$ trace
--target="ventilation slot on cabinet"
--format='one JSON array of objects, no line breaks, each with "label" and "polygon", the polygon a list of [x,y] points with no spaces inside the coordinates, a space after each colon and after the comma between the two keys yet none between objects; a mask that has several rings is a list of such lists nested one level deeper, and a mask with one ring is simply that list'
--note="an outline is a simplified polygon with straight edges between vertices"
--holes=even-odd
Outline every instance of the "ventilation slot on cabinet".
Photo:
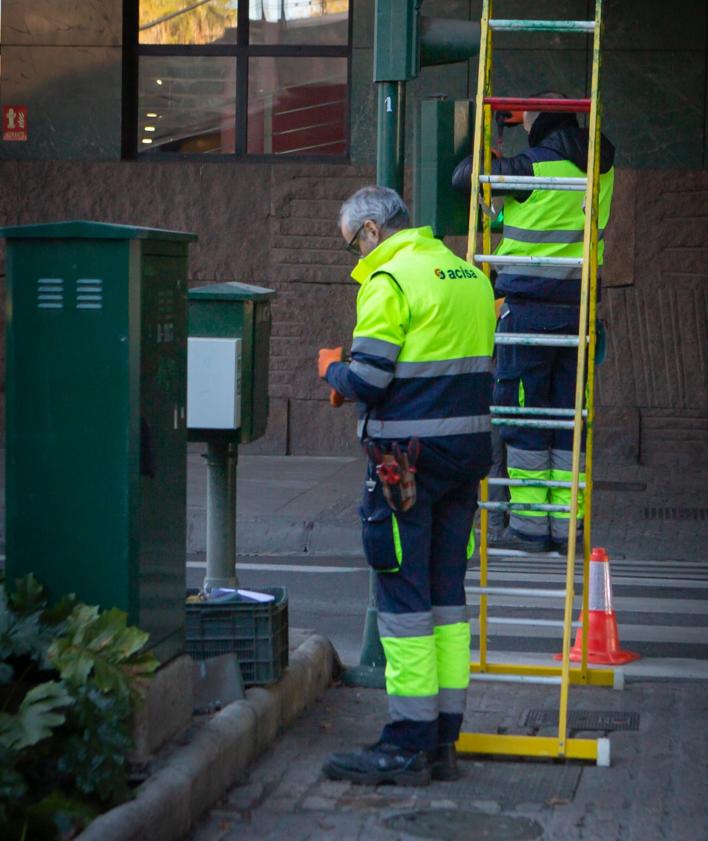
[{"label": "ventilation slot on cabinet", "polygon": [[76,287],[76,308],[86,310],[97,310],[102,309],[103,296],[102,293],[102,279],[78,279]]},{"label": "ventilation slot on cabinet", "polygon": [[37,281],[37,305],[39,309],[50,309],[54,310],[63,308],[64,299],[63,284],[63,279],[55,278],[39,278]]}]

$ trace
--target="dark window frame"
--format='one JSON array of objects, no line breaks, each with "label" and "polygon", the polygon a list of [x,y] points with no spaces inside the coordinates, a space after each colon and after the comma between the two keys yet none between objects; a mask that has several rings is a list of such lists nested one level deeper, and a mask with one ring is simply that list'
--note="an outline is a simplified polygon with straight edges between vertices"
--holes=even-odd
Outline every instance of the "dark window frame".
[{"label": "dark window frame", "polygon": [[[347,45],[252,45],[248,43],[250,25],[248,2],[240,2],[238,7],[237,44],[174,45],[148,45],[139,43],[139,0],[124,0],[123,33],[123,46],[122,159],[145,161],[186,160],[190,161],[294,163],[298,162],[335,163],[349,163],[351,158],[351,108],[352,52],[354,0],[350,0],[349,7]],[[249,59],[258,57],[322,57],[345,58],[347,62],[347,107],[345,113],[345,134],[347,153],[342,155],[253,154],[247,152]],[[236,59],[236,132],[234,153],[186,153],[153,151],[138,153],[138,77],[140,56],[214,56],[232,57]]]}]

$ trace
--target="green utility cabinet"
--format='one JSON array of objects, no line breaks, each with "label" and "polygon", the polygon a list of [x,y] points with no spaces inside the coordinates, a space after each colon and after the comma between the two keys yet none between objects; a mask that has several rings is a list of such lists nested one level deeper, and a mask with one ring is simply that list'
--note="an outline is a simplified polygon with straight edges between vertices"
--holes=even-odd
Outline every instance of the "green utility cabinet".
[{"label": "green utility cabinet", "polygon": [[[188,319],[190,343],[193,347],[195,339],[215,339],[240,340],[238,348],[240,369],[238,375],[240,417],[229,427],[215,428],[211,425],[195,428],[192,419],[189,423],[189,439],[196,441],[207,441],[226,436],[241,444],[249,443],[265,434],[269,410],[268,393],[269,349],[271,326],[270,305],[274,290],[236,282],[224,282],[190,290],[188,294]],[[193,406],[193,397],[190,393],[190,414]]]},{"label": "green utility cabinet", "polygon": [[7,580],[32,572],[47,585],[53,599],[71,591],[87,603],[126,610],[130,621],[150,633],[149,647],[164,661],[184,649],[184,620],[186,500],[186,300],[188,243],[194,234],[91,222],[74,221],[7,228],[0,232],[7,240]]},{"label": "green utility cabinet", "polygon": [[[415,125],[416,159],[414,174],[414,219],[417,226],[430,225],[436,237],[455,236],[467,236],[469,221],[469,197],[453,189],[451,185],[453,172],[460,161],[472,153],[473,105],[471,101],[453,101],[438,95],[421,101]],[[501,232],[503,225],[503,210],[492,219],[492,232]],[[482,229],[480,212],[478,230]]]}]

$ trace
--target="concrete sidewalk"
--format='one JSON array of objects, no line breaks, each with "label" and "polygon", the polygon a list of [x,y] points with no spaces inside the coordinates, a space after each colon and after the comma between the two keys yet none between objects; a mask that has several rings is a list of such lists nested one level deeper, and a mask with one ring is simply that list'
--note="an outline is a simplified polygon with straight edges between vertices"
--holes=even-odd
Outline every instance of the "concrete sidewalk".
[{"label": "concrete sidewalk", "polygon": [[[358,509],[365,467],[365,458],[346,458],[291,456],[241,456],[238,467],[237,536],[237,554],[315,554],[362,555]],[[708,542],[708,492],[700,474],[687,472],[678,475],[653,467],[636,465],[627,467],[600,466],[596,471],[593,505],[593,544],[607,547],[611,558],[663,559],[705,561]],[[206,494],[206,468],[200,445],[191,445],[188,459],[188,553],[198,554],[205,552]]]},{"label": "concrete sidewalk", "polygon": [[[603,713],[603,721],[584,721],[583,728],[609,726],[609,713],[621,724],[636,714],[638,729],[613,732],[601,729],[572,730],[570,735],[585,738],[610,737],[612,767],[606,768],[575,762],[505,760],[477,757],[463,761],[463,778],[455,783],[435,782],[429,788],[365,787],[325,780],[320,769],[328,753],[374,742],[387,713],[383,691],[333,687],[250,771],[247,781],[236,787],[199,823],[189,838],[193,841],[409,841],[422,838],[437,841],[522,841],[541,838],[545,841],[705,841],[708,824],[706,785],[708,742],[705,737],[706,709],[705,683],[632,683],[622,692],[599,688],[572,688],[570,710]],[[471,684],[464,730],[476,732],[555,735],[556,727],[532,727],[527,724],[529,714],[539,714],[558,707],[558,689],[525,685]]]},{"label": "concrete sidewalk", "polygon": [[[350,458],[279,456],[243,456],[239,458],[237,477],[237,553],[243,555],[336,554],[343,555],[362,555],[358,508],[364,469],[364,459]],[[187,551],[190,555],[206,552],[206,463],[201,454],[206,450],[198,445],[190,445],[188,459]]]}]

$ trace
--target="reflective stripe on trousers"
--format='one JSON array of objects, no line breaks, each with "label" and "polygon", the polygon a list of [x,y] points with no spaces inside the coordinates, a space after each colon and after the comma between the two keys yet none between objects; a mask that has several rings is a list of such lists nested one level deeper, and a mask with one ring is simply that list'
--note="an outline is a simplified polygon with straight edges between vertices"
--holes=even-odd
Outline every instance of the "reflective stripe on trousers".
[{"label": "reflective stripe on trousers", "polygon": [[439,689],[439,709],[441,713],[463,714],[465,709],[466,693],[469,681],[470,639],[470,628],[465,606],[437,606],[433,605],[433,615]]},{"label": "reflective stripe on trousers", "polygon": [[455,606],[433,606],[432,612],[394,614],[379,612],[379,630],[386,657],[386,684],[391,720],[434,721],[440,713],[462,714],[465,708],[466,692],[469,681],[470,631],[465,605]]},{"label": "reflective stripe on trousers", "polygon": [[[568,482],[572,481],[572,451],[553,449],[551,453],[551,478],[555,481],[561,481]],[[550,519],[551,536],[554,540],[565,541],[568,537],[570,514],[565,512],[551,512]],[[550,495],[550,499],[553,504],[571,506],[571,489],[561,488],[552,488]],[[577,514],[578,520],[582,520],[584,516],[584,490],[578,489],[578,510]],[[579,481],[584,482],[586,478],[585,470],[585,454],[581,452]]]},{"label": "reflective stripe on trousers", "polygon": [[[572,455],[570,451],[556,449],[532,451],[508,446],[507,453],[509,478],[533,480],[548,480],[570,482],[572,478]],[[569,512],[553,512],[519,511],[510,513],[509,524],[517,531],[529,536],[540,537],[550,534],[554,540],[567,540]],[[519,503],[549,504],[569,506],[571,501],[571,488],[541,488],[520,486],[510,488],[511,501]],[[580,488],[578,498],[578,520],[584,516],[584,493]],[[581,453],[580,468],[584,472],[585,462],[585,454]],[[580,482],[585,482],[585,473],[581,472],[579,478]]]},{"label": "reflective stripe on trousers", "polygon": [[414,613],[385,613],[380,611],[378,615],[379,632],[386,657],[386,668],[385,673],[390,715],[393,721],[407,720],[430,721],[437,719],[438,711],[438,682],[435,638],[433,628],[433,611]]}]

